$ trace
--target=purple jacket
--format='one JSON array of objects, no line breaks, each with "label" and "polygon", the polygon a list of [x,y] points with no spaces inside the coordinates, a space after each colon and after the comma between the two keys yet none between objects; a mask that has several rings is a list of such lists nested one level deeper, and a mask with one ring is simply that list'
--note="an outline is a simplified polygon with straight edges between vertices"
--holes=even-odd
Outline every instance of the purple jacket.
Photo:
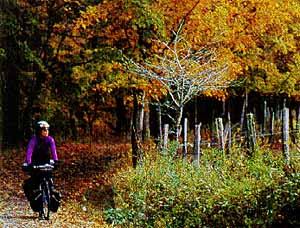
[{"label": "purple jacket", "polygon": [[57,152],[56,151],[56,147],[54,139],[50,136],[47,136],[43,139],[39,137],[35,136],[33,136],[30,141],[27,148],[26,155],[26,162],[29,164],[33,163],[38,165],[48,163],[51,158],[50,154],[49,149],[51,150],[52,159],[54,160],[58,160]]}]

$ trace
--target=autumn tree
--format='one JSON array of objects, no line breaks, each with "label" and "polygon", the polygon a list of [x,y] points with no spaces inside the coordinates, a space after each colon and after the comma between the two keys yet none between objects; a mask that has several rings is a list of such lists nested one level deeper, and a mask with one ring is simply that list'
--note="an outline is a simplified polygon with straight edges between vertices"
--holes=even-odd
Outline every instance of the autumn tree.
[{"label": "autumn tree", "polygon": [[[154,53],[163,58],[170,55],[175,43],[154,43],[153,39],[165,40],[162,35],[173,40],[172,30],[176,31],[180,22],[184,19],[182,30],[186,40],[186,52],[190,49],[195,53],[204,47],[212,53],[217,53],[218,62],[226,63],[228,80],[243,79],[245,83],[239,90],[230,90],[240,95],[239,91],[253,91],[264,96],[284,96],[299,100],[299,2],[295,0],[280,1],[238,0],[234,1],[212,0],[197,1],[189,0],[175,0],[141,1],[131,0],[101,1],[41,0],[37,1],[25,0],[12,1],[2,0],[1,6],[7,5],[1,13],[12,17],[3,17],[9,32],[1,33],[1,49],[5,56],[0,61],[5,61],[5,75],[10,75],[9,93],[10,101],[5,108],[11,107],[11,115],[7,115],[11,123],[22,125],[13,127],[23,132],[26,128],[29,135],[32,120],[41,117],[53,120],[56,126],[62,126],[57,130],[75,129],[79,126],[84,129],[90,129],[95,119],[112,119],[111,123],[123,131],[128,126],[122,126],[124,116],[133,110],[133,94],[138,94],[138,105],[141,106],[143,100],[160,100],[165,91],[159,87],[163,84],[154,79],[148,83],[145,77],[140,77],[125,71],[122,64],[122,53],[138,63],[142,63],[147,58],[153,66],[159,65],[159,58],[150,60]],[[203,95],[223,99],[231,95],[226,90],[204,90]],[[25,99],[17,99],[19,95]],[[159,73],[157,68],[154,73]]]},{"label": "autumn tree", "polygon": [[[228,107],[236,114],[241,116],[240,124],[244,121],[246,111],[255,111],[253,106],[258,112],[263,105],[260,101],[270,101],[270,106],[273,110],[278,109],[278,106],[282,106],[282,100],[295,101],[299,100],[299,78],[298,74],[299,70],[299,33],[297,32],[299,27],[299,1],[295,0],[282,1],[278,0],[273,1],[265,0],[267,1],[252,0],[248,1],[240,0],[233,1],[211,0],[200,1],[197,5],[185,20],[185,26],[183,29],[186,34],[186,39],[196,46],[206,45],[216,49],[221,58],[225,59],[230,67],[228,73],[232,78],[238,78],[244,82],[241,86],[229,90],[225,93],[206,93],[205,96],[210,96],[214,98],[229,98],[232,102],[228,102]],[[194,5],[196,1],[186,0],[181,1],[175,0],[168,1],[164,0],[157,1],[158,7],[165,16],[165,23],[168,30],[176,28],[178,23]],[[240,99],[244,99],[243,108],[239,109],[238,106],[232,106],[233,102],[242,100]],[[259,102],[250,103],[249,95]],[[238,114],[241,110],[243,115]]]},{"label": "autumn tree", "polygon": [[[298,86],[299,82],[296,78],[298,70],[299,35],[296,31],[299,26],[299,1],[294,0],[284,1],[277,0],[275,1],[268,0],[264,1],[254,0],[249,1],[239,0],[235,1],[209,0],[207,1],[200,1],[187,18],[183,29],[187,35],[187,39],[195,45],[208,45],[217,49],[219,54],[229,62],[230,68],[230,75],[246,79],[244,86],[251,90],[259,93],[263,95],[280,95],[293,96],[297,97]],[[178,23],[195,3],[195,1],[186,0],[182,1],[174,0],[170,1],[160,0],[158,4],[166,19],[166,25],[169,28],[175,28]]]},{"label": "autumn tree", "polygon": [[196,50],[178,33],[180,32],[174,33],[175,39],[170,45],[165,42],[160,42],[166,51],[161,55],[157,55],[156,58],[145,63],[138,63],[130,60],[129,71],[139,76],[144,77],[150,80],[156,80],[160,82],[163,87],[167,90],[169,97],[164,105],[168,108],[175,110],[175,115],[173,118],[177,131],[177,137],[179,137],[179,130],[181,123],[184,107],[188,102],[196,96],[205,91],[218,90],[224,89],[231,85],[232,81],[226,73],[228,67],[225,63],[218,60],[217,55],[214,51],[204,48]]},{"label": "autumn tree", "polygon": [[135,80],[129,81],[127,76],[122,69],[122,65],[118,64],[121,51],[139,59],[148,54],[146,50],[150,45],[149,38],[158,34],[160,25],[159,17],[152,11],[147,1],[106,1],[102,2],[57,0],[48,1],[44,0],[37,1],[19,0],[18,4],[20,11],[18,18],[19,27],[15,34],[17,45],[21,51],[19,64],[21,88],[20,92],[26,99],[22,100],[19,109],[23,115],[22,119],[29,129],[33,119],[42,118],[52,119],[56,126],[62,125],[60,120],[65,120],[63,129],[58,127],[57,130],[73,129],[72,133],[76,131],[76,124],[90,130],[95,119],[99,119],[102,115],[116,112],[127,113],[126,107],[130,100],[131,92]]},{"label": "autumn tree", "polygon": [[[99,118],[99,115],[107,110],[111,113],[115,112],[117,117],[116,126],[117,133],[121,130],[125,123],[124,119],[132,106],[132,97],[135,90],[141,90],[143,85],[125,72],[121,63],[121,54],[125,53],[135,58],[144,58],[143,56],[149,54],[146,50],[152,45],[148,41],[159,32],[159,19],[147,4],[147,1],[135,2],[137,1],[109,1],[87,7],[73,23],[71,34],[75,35],[62,42],[66,46],[66,50],[60,51],[58,57],[63,61],[70,60],[69,54],[75,59],[72,62],[78,61],[78,54],[80,65],[72,67],[71,80],[78,85],[76,86],[87,91],[84,101],[84,111],[89,113],[94,116],[93,119]],[[58,30],[63,29],[66,25],[57,25]],[[89,83],[77,84],[81,80]],[[75,81],[79,74],[80,80]],[[95,104],[95,99],[101,102]]]},{"label": "autumn tree", "polygon": [[20,135],[20,118],[19,113],[20,93],[19,95],[20,83],[18,63],[20,57],[20,50],[15,39],[16,30],[18,27],[18,17],[19,9],[15,0],[5,0],[0,2],[0,107],[0,140],[1,146],[14,146],[19,143]]}]

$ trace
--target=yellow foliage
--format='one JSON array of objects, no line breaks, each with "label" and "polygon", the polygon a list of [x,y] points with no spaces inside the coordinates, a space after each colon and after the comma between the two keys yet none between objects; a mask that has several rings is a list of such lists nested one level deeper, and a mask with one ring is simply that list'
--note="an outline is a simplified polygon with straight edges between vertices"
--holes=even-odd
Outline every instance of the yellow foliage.
[{"label": "yellow foliage", "polygon": [[[275,93],[280,91],[296,97],[298,90],[296,76],[300,69],[300,43],[299,39],[300,33],[300,4],[298,0],[205,0],[201,1],[187,0],[157,0],[150,6],[153,11],[164,15],[162,23],[168,33],[168,37],[172,37],[171,30],[176,30],[181,19],[186,19],[182,32],[195,49],[202,47],[214,49],[222,61],[228,63],[228,77],[246,79],[249,86],[260,93]],[[65,0],[57,1],[52,5],[57,11],[49,12],[49,1],[44,0],[40,1],[37,7],[33,7],[31,0],[18,0],[21,9],[28,10],[28,15],[34,15],[32,30],[36,29],[40,32],[49,33],[49,37],[42,37],[53,50],[53,58],[62,64],[71,63],[88,62],[96,54],[100,52],[97,48],[106,47],[114,48],[121,51],[128,50],[137,60],[142,59],[141,51],[148,57],[155,53],[162,54],[165,50],[161,44],[153,42],[149,37],[141,41],[142,32],[154,32],[158,29],[155,23],[152,31],[140,31],[146,25],[138,24],[139,16],[133,7],[125,7],[135,4],[130,1],[117,0],[113,1],[102,1],[98,4],[90,5],[86,2],[86,7],[82,7],[83,2],[74,0]],[[110,93],[115,89],[125,88],[146,90],[148,96],[158,99],[166,94],[156,82],[143,82],[125,74],[120,63],[102,61],[94,72],[89,72],[84,68],[73,68],[72,79],[76,81],[84,81],[89,84],[100,78],[107,82],[93,88],[104,93]],[[227,96],[226,92],[219,91],[217,92],[207,92],[206,96],[213,96],[222,99]],[[285,80],[287,75],[294,78],[290,80]],[[263,75],[255,75],[258,69]],[[34,34],[29,31],[25,31],[29,36]],[[142,41],[145,47],[138,47]],[[61,19],[58,22],[54,16]],[[79,15],[72,15],[77,11]],[[48,27],[53,22],[53,27]]]},{"label": "yellow foliage", "polygon": [[[229,69],[231,77],[248,77],[251,70],[259,68],[267,74],[268,81],[272,81],[273,86],[269,87],[263,80],[252,81],[253,87],[258,91],[264,92],[263,90],[270,92],[275,92],[277,87],[283,88],[278,77],[284,78],[284,74],[283,69],[300,68],[291,60],[300,50],[299,38],[300,16],[300,3],[296,0],[289,0],[285,1],[279,0],[250,0],[246,1],[242,0],[227,1],[223,0],[212,0],[200,1],[198,5],[189,13],[196,1],[187,0],[181,1],[171,0],[173,1],[160,0],[158,4],[158,8],[167,18],[167,26],[169,30],[176,29],[180,19],[185,18],[185,25],[184,29],[185,33],[195,46],[201,46],[216,47],[217,52],[222,56],[226,56],[229,63],[231,63]],[[284,55],[290,56],[291,59],[281,60]],[[285,87],[291,85],[290,81]]]}]

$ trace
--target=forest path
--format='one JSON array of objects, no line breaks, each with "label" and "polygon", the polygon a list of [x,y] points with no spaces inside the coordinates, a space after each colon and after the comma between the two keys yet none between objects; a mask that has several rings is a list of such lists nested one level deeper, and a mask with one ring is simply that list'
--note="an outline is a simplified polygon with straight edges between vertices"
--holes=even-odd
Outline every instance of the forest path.
[{"label": "forest path", "polygon": [[57,227],[61,228],[68,227],[83,228],[104,227],[112,227],[103,221],[102,214],[104,209],[113,206],[112,177],[121,167],[129,163],[128,153],[129,149],[129,144],[97,145],[92,148],[88,145],[78,144],[70,144],[58,147],[58,153],[64,164],[59,168],[55,174],[55,184],[56,188],[62,195],[62,202],[58,212],[50,214],[50,220],[38,220],[38,214],[32,211],[24,194],[22,185],[24,180],[29,177],[21,171],[21,165],[24,160],[24,150],[16,150],[4,151],[0,153],[0,178],[1,182],[0,189],[0,227],[7,228],[19,228],[24,227],[28,228],[39,227]]}]

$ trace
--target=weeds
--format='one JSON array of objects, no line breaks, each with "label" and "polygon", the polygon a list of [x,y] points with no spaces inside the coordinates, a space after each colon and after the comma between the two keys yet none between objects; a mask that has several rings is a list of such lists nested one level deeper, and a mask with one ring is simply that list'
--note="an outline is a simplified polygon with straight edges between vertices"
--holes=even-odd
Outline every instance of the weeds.
[{"label": "weeds", "polygon": [[226,156],[214,148],[203,152],[199,168],[187,159],[174,158],[174,150],[163,154],[149,155],[135,168],[124,171],[115,176],[115,208],[110,208],[104,212],[105,218],[111,223],[117,224],[123,227],[225,227],[245,227],[252,226],[261,227],[265,226],[299,224],[300,220],[296,216],[299,210],[300,200],[299,194],[300,178],[295,167],[287,172],[283,157],[268,150],[258,150],[250,157],[237,150]]}]

